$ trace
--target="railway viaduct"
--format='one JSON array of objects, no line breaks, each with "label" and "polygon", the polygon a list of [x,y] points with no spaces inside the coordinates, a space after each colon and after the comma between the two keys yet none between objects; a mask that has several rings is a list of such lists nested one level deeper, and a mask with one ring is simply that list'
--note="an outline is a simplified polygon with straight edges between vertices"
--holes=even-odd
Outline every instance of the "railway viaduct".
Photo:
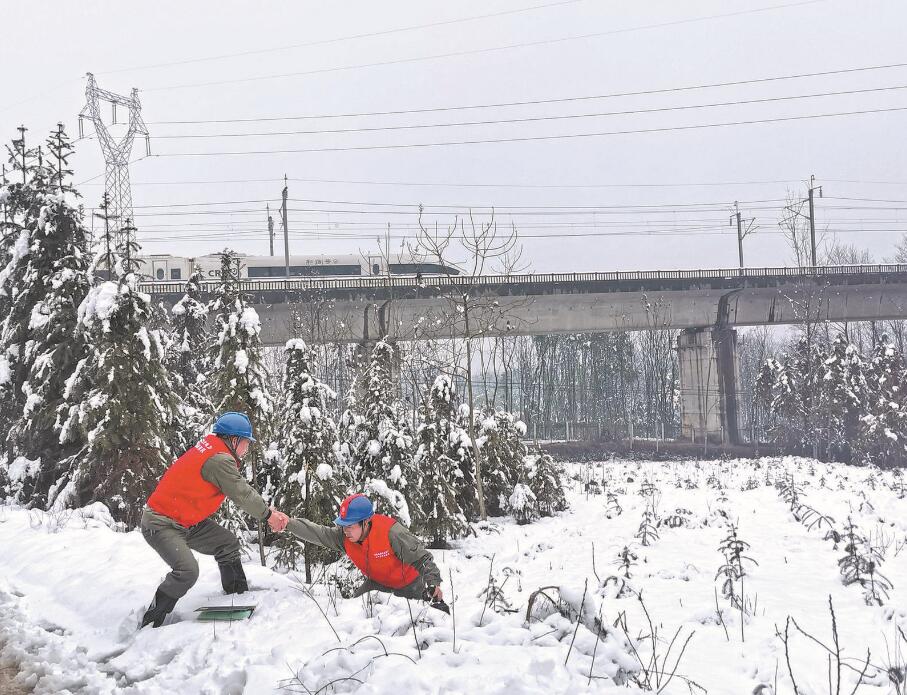
[{"label": "railway viaduct", "polygon": [[[412,277],[267,280],[242,282],[242,289],[250,295],[262,321],[262,341],[267,345],[280,345],[293,336],[313,341],[369,343],[385,336],[393,340],[513,335],[546,335],[593,332],[681,329],[677,344],[680,369],[683,432],[695,437],[716,436],[738,442],[736,327],[831,322],[877,321],[907,318],[907,265],[800,267],[550,274],[467,277]],[[166,304],[174,304],[184,293],[181,283],[147,283],[141,288]],[[213,293],[217,284],[205,283],[202,288],[206,296]]]}]

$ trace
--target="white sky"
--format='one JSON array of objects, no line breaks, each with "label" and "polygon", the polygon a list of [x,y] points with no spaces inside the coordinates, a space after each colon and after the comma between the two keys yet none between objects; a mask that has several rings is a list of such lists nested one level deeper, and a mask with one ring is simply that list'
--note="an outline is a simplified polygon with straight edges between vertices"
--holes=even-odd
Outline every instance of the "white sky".
[{"label": "white sky", "polygon": [[[195,255],[231,247],[247,252],[268,253],[264,203],[234,201],[279,201],[283,174],[290,176],[291,253],[341,253],[373,248],[388,222],[394,237],[412,233],[416,204],[427,205],[427,220],[445,222],[470,205],[481,219],[494,204],[499,222],[522,230],[526,256],[535,271],[726,267],[737,265],[736,235],[728,220],[735,199],[760,228],[744,242],[747,265],[781,265],[791,260],[775,225],[788,188],[803,194],[811,173],[825,189],[817,211],[819,226],[838,230],[841,241],[870,249],[876,259],[888,258],[907,225],[907,110],[749,125],[521,142],[255,155],[175,157],[172,153],[311,149],[513,138],[665,128],[907,106],[907,89],[719,107],[517,123],[344,133],[170,140],[173,135],[365,128],[600,113],[907,86],[907,67],[638,96],[429,113],[214,124],[162,124],[166,121],[344,114],[593,96],[903,63],[907,5],[897,0],[627,2],[535,0],[455,3],[375,2],[26,2],[2,1],[0,136],[8,142],[23,122],[33,143],[62,120],[74,137],[84,98],[85,72],[94,71],[100,87],[121,93],[139,87],[154,156],[131,165],[139,237],[147,252]],[[97,204],[103,191],[103,159],[96,139],[80,142],[73,162],[87,207]],[[442,22],[447,24],[348,40],[326,40]],[[143,207],[224,201],[220,206]],[[352,181],[396,182],[446,185],[374,185]],[[285,73],[310,73],[264,80],[235,81]],[[192,62],[186,61],[251,51],[255,54]],[[144,141],[135,142],[133,160],[145,155]],[[253,179],[242,183],[169,183]],[[176,89],[182,85],[225,81],[230,83]],[[708,202],[693,212],[677,205]],[[421,60],[415,58],[464,52],[468,54]],[[536,42],[519,48],[475,51]],[[578,215],[561,206],[585,208]]]}]

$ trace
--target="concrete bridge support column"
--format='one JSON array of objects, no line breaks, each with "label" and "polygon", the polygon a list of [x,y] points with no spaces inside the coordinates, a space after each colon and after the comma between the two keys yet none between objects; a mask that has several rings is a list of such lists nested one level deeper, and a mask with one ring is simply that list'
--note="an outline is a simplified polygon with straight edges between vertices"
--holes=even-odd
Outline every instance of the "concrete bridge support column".
[{"label": "concrete bridge support column", "polygon": [[738,367],[736,352],[736,331],[728,328],[684,329],[678,338],[678,358],[680,370],[681,404],[681,422],[683,435],[700,442],[705,438],[735,444],[740,442],[737,419],[737,399]]}]

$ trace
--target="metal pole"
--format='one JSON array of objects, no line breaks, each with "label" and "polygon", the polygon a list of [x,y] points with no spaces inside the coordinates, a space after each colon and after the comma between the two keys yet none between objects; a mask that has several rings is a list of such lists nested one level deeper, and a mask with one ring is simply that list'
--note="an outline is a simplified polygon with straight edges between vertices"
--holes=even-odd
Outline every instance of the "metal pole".
[{"label": "metal pole", "polygon": [[814,199],[814,193],[817,189],[821,198],[822,196],[822,186],[816,187],[814,185],[815,176],[813,174],[810,179],[810,186],[808,192],[809,216],[810,230],[811,252],[812,255],[811,260],[813,268],[817,265],[817,254],[815,228]]},{"label": "metal pole", "polygon": [[269,236],[270,250],[270,256],[274,257],[274,223],[273,218],[270,213],[269,204],[266,204],[267,218]]},{"label": "metal pole", "polygon": [[742,216],[739,210],[738,204],[735,200],[735,214],[737,227],[738,245],[739,266],[741,269],[744,267],[743,246]]},{"label": "metal pole", "polygon": [[284,236],[285,256],[285,275],[288,281],[290,278],[290,265],[289,256],[288,233],[287,207],[288,191],[286,174],[285,177],[285,185],[282,192],[282,215]]}]

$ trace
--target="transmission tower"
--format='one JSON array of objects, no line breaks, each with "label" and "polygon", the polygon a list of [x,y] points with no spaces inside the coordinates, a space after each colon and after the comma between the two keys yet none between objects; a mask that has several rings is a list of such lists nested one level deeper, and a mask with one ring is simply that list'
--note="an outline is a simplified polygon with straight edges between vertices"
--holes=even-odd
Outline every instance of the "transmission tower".
[{"label": "transmission tower", "polygon": [[[92,73],[87,73],[86,104],[79,115],[79,135],[83,136],[83,118],[89,118],[93,124],[106,162],[105,181],[105,191],[109,204],[108,214],[117,227],[117,246],[128,248],[134,230],[132,200],[129,173],[129,161],[135,135],[145,135],[146,156],[150,156],[150,140],[148,131],[141,115],[141,104],[138,97],[138,90],[133,88],[130,97],[122,96],[99,88]],[[101,116],[101,101],[112,104],[112,124],[117,124],[117,106],[128,108],[128,129],[125,135],[117,141],[111,134]]]}]

